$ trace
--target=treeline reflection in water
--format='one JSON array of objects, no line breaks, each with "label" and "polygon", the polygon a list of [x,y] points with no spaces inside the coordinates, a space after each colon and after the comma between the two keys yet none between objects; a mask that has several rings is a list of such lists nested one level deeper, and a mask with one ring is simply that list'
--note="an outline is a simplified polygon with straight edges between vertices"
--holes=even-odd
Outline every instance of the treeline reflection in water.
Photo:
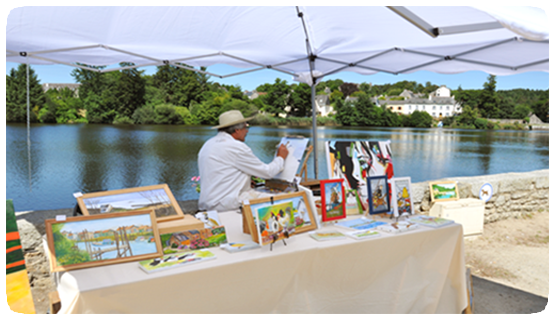
[{"label": "treeline reflection in water", "polygon": [[[36,124],[31,126],[30,163],[28,155],[26,125],[8,124],[6,128],[6,199],[13,199],[16,211],[57,209],[73,207],[76,203],[73,194],[167,183],[177,200],[198,199],[191,177],[198,175],[197,154],[204,142],[215,134],[216,130],[206,126],[198,127],[154,125],[140,126],[125,126],[84,124],[72,125],[46,125]],[[413,183],[452,177],[472,176],[512,172],[524,172],[549,168],[549,133],[545,131],[497,131],[442,129],[324,127],[318,127],[318,179],[328,178],[325,154],[325,140],[346,140],[391,141],[395,177],[410,176]],[[312,137],[312,128],[264,127],[251,127],[246,142],[263,161],[268,162],[274,157],[276,145],[284,136],[293,135]],[[309,177],[314,178],[313,160],[311,156],[308,162]]]}]

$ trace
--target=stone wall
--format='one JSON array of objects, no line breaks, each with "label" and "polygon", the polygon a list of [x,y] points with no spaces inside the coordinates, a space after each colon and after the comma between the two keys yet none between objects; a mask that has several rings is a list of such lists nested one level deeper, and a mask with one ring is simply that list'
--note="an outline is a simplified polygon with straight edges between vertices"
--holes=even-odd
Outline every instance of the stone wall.
[{"label": "stone wall", "polygon": [[[518,218],[539,211],[549,211],[549,169],[529,172],[499,174],[480,176],[446,178],[439,180],[450,181],[456,181],[459,189],[460,198],[474,198],[479,199],[479,193],[483,184],[490,183],[493,188],[493,197],[485,204],[484,223],[492,222],[509,218]],[[412,184],[413,200],[416,210],[424,214],[428,213],[431,207],[429,185],[429,181]]]}]

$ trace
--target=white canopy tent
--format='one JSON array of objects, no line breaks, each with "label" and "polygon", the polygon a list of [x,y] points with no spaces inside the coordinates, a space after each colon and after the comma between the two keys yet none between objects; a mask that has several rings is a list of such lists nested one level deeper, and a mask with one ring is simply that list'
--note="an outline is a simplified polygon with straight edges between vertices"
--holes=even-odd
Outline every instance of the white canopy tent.
[{"label": "white canopy tent", "polygon": [[[497,75],[506,75],[530,71],[549,71],[549,32],[547,15],[542,9],[527,7],[498,7],[492,8],[448,7],[297,7],[24,7],[13,9],[9,14],[6,31],[6,61],[30,64],[61,64],[84,68],[78,64],[105,66],[131,61],[137,67],[167,64],[185,68],[180,62],[195,67],[226,64],[246,70],[238,73],[219,75],[207,72],[211,76],[223,78],[264,69],[272,69],[292,76],[294,80],[312,85],[314,166],[316,179],[318,175],[316,121],[314,103],[314,85],[324,77],[339,72],[349,71],[369,75],[379,72],[398,74],[424,70],[447,74],[478,70]],[[100,71],[105,72],[126,68],[107,69]],[[198,68],[189,68],[202,73]]]}]

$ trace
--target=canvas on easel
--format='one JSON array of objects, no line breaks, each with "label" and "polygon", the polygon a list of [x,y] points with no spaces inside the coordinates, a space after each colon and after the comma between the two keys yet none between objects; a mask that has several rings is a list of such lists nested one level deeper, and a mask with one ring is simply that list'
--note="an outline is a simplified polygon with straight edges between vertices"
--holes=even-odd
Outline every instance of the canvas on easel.
[{"label": "canvas on easel", "polygon": [[282,144],[288,147],[289,154],[285,160],[284,170],[274,177],[272,178],[278,180],[283,180],[289,182],[293,182],[304,155],[306,149],[308,144],[309,139],[301,136],[288,136],[282,138],[278,146]]}]

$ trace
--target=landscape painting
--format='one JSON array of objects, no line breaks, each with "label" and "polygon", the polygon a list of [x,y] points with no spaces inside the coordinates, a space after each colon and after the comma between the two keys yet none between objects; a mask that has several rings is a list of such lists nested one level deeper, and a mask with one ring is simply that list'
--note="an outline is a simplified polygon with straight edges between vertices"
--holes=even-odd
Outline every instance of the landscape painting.
[{"label": "landscape painting", "polygon": [[138,211],[124,212],[93,216],[69,217],[64,219],[46,220],[46,227],[47,239],[50,252],[50,260],[51,270],[54,272],[146,259],[162,256],[162,250],[155,218],[152,210],[140,210]]},{"label": "landscape painting", "polygon": [[320,185],[322,204],[322,221],[326,222],[346,218],[346,208],[345,193],[342,179],[331,179],[329,180],[324,180],[320,181]]},{"label": "landscape painting", "polygon": [[444,181],[440,182],[430,182],[430,194],[432,202],[437,201],[450,201],[459,199],[459,194],[457,184],[455,181]]},{"label": "landscape painting", "polygon": [[392,192],[393,213],[395,217],[410,215],[414,215],[414,208],[412,199],[411,182],[411,177],[402,177],[400,178],[395,178],[390,180]]},{"label": "landscape painting", "polygon": [[368,177],[368,193],[370,196],[369,202],[370,206],[369,210],[369,214],[389,213],[390,209],[389,187],[388,182],[387,176],[377,176],[373,177]]},{"label": "landscape painting", "polygon": [[164,254],[172,254],[207,248],[219,246],[227,243],[226,231],[224,226],[217,226],[219,227],[188,230],[184,231],[164,234],[160,235],[162,245]]},{"label": "landscape painting", "polygon": [[179,205],[173,196],[166,183],[161,185],[149,186],[109,191],[91,193],[83,195],[77,199],[80,207],[84,215],[91,215],[109,213],[123,212],[147,209],[154,210],[158,222],[182,218],[184,215]]},{"label": "landscape painting", "polygon": [[243,206],[244,212],[253,241],[263,245],[269,244],[288,237],[295,233],[299,233],[316,229],[317,225],[314,214],[307,203],[306,195],[304,191],[294,193],[279,195],[273,197],[256,199],[250,200],[250,204]]}]

